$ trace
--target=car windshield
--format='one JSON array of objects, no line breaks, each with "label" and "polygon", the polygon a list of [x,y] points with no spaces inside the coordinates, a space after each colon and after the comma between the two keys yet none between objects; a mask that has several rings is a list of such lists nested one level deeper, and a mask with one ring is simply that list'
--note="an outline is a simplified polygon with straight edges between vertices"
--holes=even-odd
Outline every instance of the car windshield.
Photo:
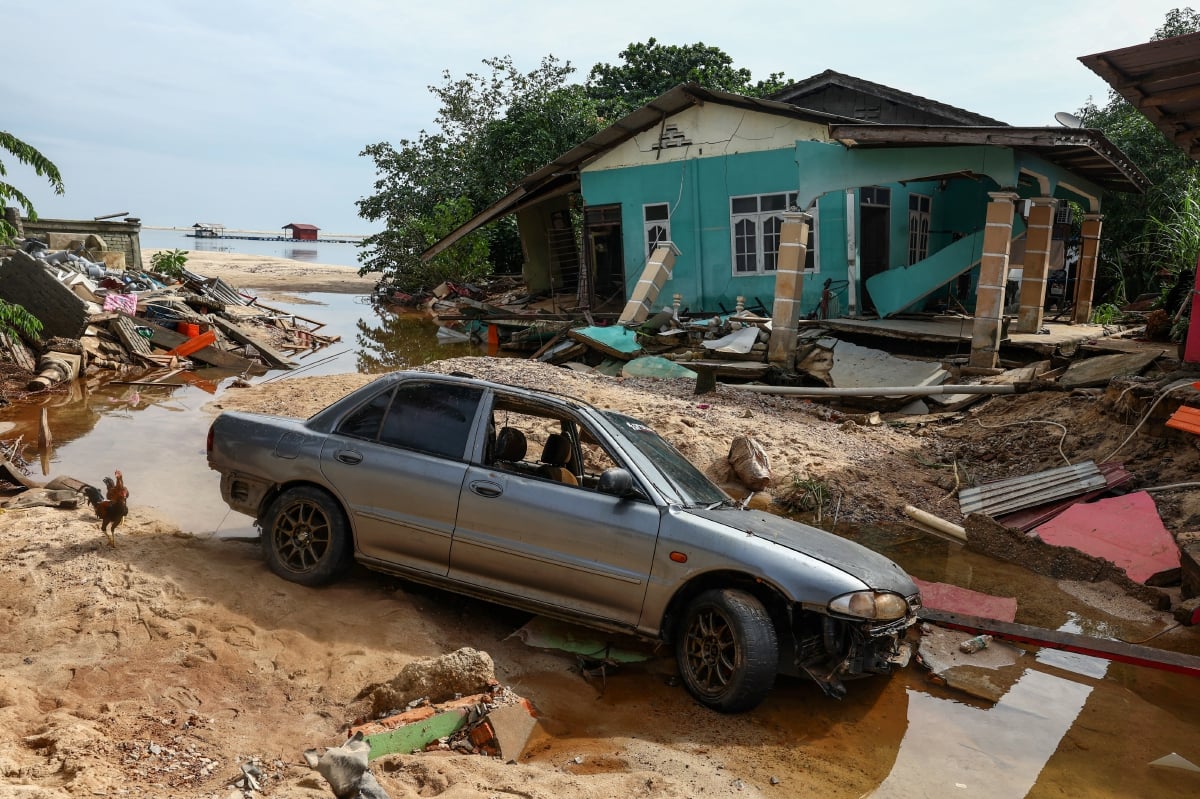
[{"label": "car windshield", "polygon": [[677,491],[684,505],[691,507],[719,504],[729,501],[729,497],[708,479],[704,474],[685,458],[670,444],[644,423],[622,414],[605,412],[610,421],[620,429],[624,435]]}]

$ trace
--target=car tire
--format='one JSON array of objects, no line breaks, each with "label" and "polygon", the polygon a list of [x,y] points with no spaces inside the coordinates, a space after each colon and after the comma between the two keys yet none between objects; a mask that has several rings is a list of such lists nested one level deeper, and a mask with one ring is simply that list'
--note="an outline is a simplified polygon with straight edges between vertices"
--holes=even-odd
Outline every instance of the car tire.
[{"label": "car tire", "polygon": [[681,678],[689,691],[701,704],[718,711],[728,713],[746,711],[758,705],[773,686],[778,667],[779,648],[775,628],[762,603],[748,592],[734,589],[705,590],[688,605],[675,641],[676,659]]},{"label": "car tire", "polygon": [[284,491],[269,506],[262,523],[262,545],[267,564],[274,573],[289,581],[309,586],[316,586],[330,582],[342,574],[350,564],[352,552],[348,524],[340,506],[327,492],[314,487],[301,486]]}]

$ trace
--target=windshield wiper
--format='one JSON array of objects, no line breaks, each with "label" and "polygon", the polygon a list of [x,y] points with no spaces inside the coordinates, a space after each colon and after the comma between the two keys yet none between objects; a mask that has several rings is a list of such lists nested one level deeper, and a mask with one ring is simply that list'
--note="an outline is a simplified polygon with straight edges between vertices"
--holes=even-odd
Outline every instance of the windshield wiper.
[{"label": "windshield wiper", "polygon": [[734,507],[740,510],[745,510],[755,493],[757,493],[751,490],[740,502],[730,498],[728,498],[712,503],[705,507],[706,510],[710,511],[723,506]]}]

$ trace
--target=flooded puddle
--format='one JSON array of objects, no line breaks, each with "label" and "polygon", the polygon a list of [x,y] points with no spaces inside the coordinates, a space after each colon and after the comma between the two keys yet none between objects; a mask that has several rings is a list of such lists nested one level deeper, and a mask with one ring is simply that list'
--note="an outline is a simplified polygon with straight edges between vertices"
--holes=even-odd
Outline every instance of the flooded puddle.
[{"label": "flooded puddle", "polygon": [[[547,719],[544,734],[525,759],[561,764],[582,757],[575,770],[616,771],[646,768],[647,747],[664,746],[712,759],[712,767],[776,795],[907,797],[967,796],[978,798],[1200,795],[1200,774],[1149,764],[1173,753],[1200,765],[1200,683],[1193,678],[1045,650],[1020,656],[1017,676],[996,702],[982,702],[936,683],[916,664],[890,678],[856,681],[842,702],[827,699],[812,683],[782,678],[765,705],[745,716],[723,717],[697,707],[680,686],[671,684],[672,662],[659,657],[647,665],[618,669],[594,695],[582,696],[566,657],[543,671],[522,674],[519,690],[536,700]],[[211,414],[202,408],[229,388],[233,375],[200,371],[201,381],[175,388],[139,386],[92,380],[36,402],[0,409],[3,440],[36,441],[39,413],[46,408],[55,444],[42,475],[35,459],[33,479],[64,475],[95,483],[117,468],[124,473],[133,504],[149,507],[190,534],[254,537],[250,518],[229,511],[220,500],[217,474],[207,468],[204,447]],[[1073,596],[1053,581],[910,530],[838,530],[897,561],[916,576],[1019,600],[1018,621],[1042,627],[1140,641],[1162,631],[1162,622],[1126,617],[1097,606],[1087,595]],[[302,360],[297,376],[348,372],[374,373],[480,351],[470,345],[438,345],[431,325],[419,318],[382,315],[351,295],[308,295],[316,304],[271,303],[328,323],[323,332],[341,335],[343,341]],[[1200,635],[1177,631],[1175,648],[1200,653]]]}]

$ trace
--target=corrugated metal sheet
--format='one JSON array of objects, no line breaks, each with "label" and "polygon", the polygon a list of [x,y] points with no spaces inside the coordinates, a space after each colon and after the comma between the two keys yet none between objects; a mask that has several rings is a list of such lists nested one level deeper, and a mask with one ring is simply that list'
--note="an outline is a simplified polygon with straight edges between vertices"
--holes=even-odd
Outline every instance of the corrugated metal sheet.
[{"label": "corrugated metal sheet", "polygon": [[1082,463],[1009,479],[996,481],[975,487],[964,489],[959,492],[960,508],[963,515],[979,512],[994,516],[1046,503],[1105,486],[1107,481],[1094,462],[1089,460]]},{"label": "corrugated metal sheet", "polygon": [[1099,465],[1099,470],[1106,480],[1106,486],[1050,503],[1037,505],[1010,513],[997,516],[996,520],[1006,526],[1027,532],[1048,521],[1078,502],[1085,502],[1098,497],[1104,493],[1132,482],[1134,478],[1133,474],[1124,469],[1121,463],[1107,462]]},{"label": "corrugated metal sheet", "polygon": [[1200,408],[1196,408],[1188,406],[1180,406],[1165,423],[1169,427],[1191,433],[1200,435]]}]

